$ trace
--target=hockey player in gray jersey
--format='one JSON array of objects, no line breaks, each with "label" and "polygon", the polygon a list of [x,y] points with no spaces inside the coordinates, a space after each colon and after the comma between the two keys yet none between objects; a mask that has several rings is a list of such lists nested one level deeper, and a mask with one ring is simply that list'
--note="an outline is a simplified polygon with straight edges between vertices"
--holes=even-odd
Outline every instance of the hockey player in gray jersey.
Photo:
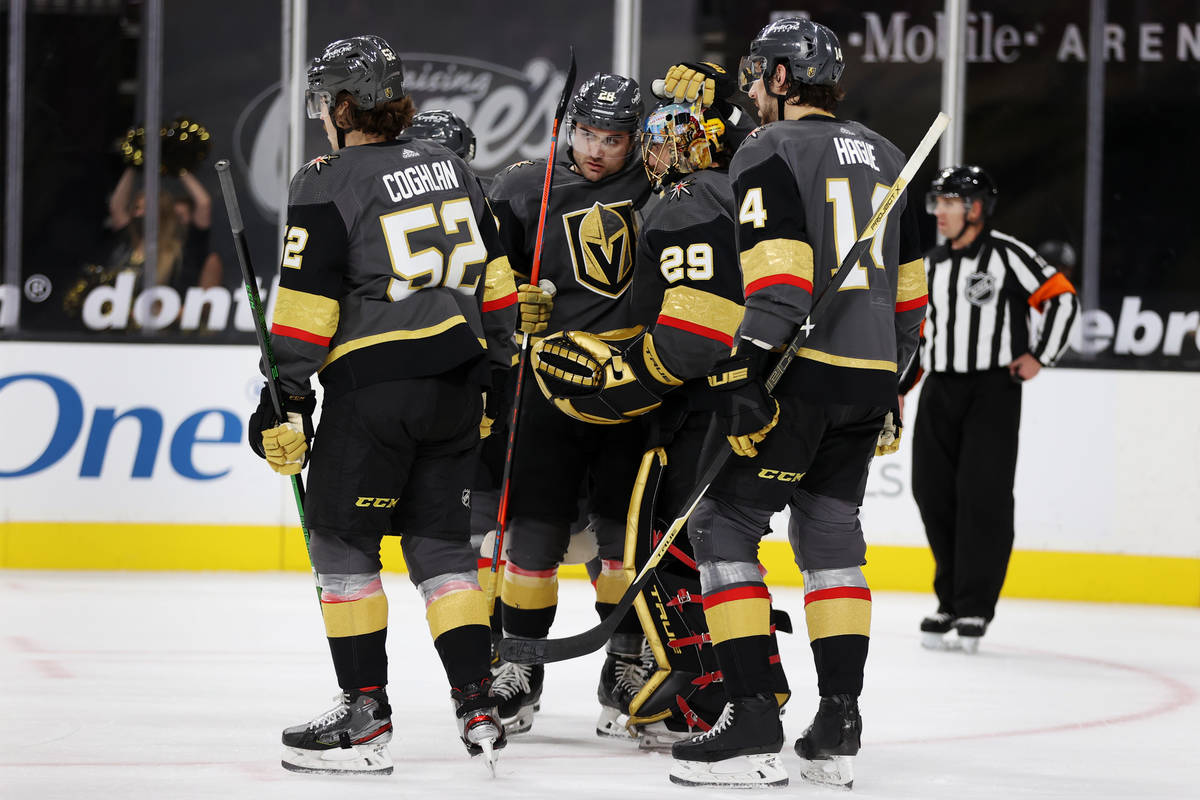
[{"label": "hockey player in gray jersey", "polygon": [[[648,178],[662,193],[647,213],[640,235],[633,291],[635,318],[649,329],[623,349],[584,331],[565,331],[542,340],[534,350],[535,369],[541,390],[567,415],[596,424],[646,420],[651,432],[630,507],[624,567],[636,573],[696,482],[699,455],[712,413],[703,406],[707,393],[703,378],[721,358],[728,356],[743,313],[743,290],[734,238],[736,210],[727,170],[734,149],[729,136],[740,110],[728,103],[725,115],[703,105],[698,96],[689,104],[668,99],[648,115],[641,143]],[[702,608],[700,579],[686,537],[681,537],[657,567],[638,612],[653,655],[652,674],[641,689],[624,680],[617,686],[630,710],[626,726],[637,732],[642,749],[659,749],[715,723],[726,700]],[[789,692],[776,650],[769,654],[779,703],[785,702]],[[787,631],[786,614],[777,617]]]},{"label": "hockey player in gray jersey", "polygon": [[[308,67],[308,112],[322,120],[333,151],[306,164],[292,180],[280,280],[271,333],[287,420],[276,420],[266,388],[247,428],[251,447],[278,472],[294,475],[312,455],[305,512],[327,638],[341,695],[334,709],[283,732],[284,767],[299,772],[389,774],[393,767],[387,748],[392,729],[386,649],[387,603],[380,578],[380,537],[399,533],[411,580],[424,598],[426,617],[447,677],[460,737],[471,755],[486,754],[490,766],[506,739],[490,688],[490,641],[485,597],[475,576],[475,555],[468,542],[469,486],[483,405],[481,398],[493,370],[509,365],[515,321],[515,286],[481,191],[463,161],[438,144],[399,134],[413,116],[399,57],[381,37],[363,36],[332,42]],[[319,373],[324,392],[320,427],[313,431],[313,375]]]},{"label": "hockey player in gray jersey", "polygon": [[[638,211],[651,193],[636,148],[644,104],[636,81],[600,72],[583,83],[570,102],[566,151],[556,159],[543,236],[540,278],[553,284],[556,294],[528,283],[534,251],[546,164],[540,161],[516,163],[497,177],[488,193],[500,236],[519,282],[520,328],[538,338],[566,328],[580,329],[623,340],[634,335],[627,295],[633,276]],[[606,431],[562,415],[539,393],[531,375],[525,376],[509,498],[506,540],[507,562],[499,601],[504,633],[535,638],[547,636],[557,608],[557,569],[567,549],[571,526],[580,514],[581,486],[586,493],[585,511],[596,534],[601,564],[596,581],[596,610],[606,617],[629,584],[622,567],[626,510],[641,451],[641,435],[629,425]],[[543,666],[498,664],[493,690],[504,699],[500,710],[512,734],[528,729],[542,692]],[[624,733],[613,724],[622,708],[612,695],[617,670],[639,665],[643,642],[637,618],[631,613],[612,638],[597,694],[602,707],[598,733]]]},{"label": "hockey player in gray jersey", "polygon": [[789,780],[778,755],[785,741],[767,659],[770,636],[769,594],[757,566],[758,543],[774,512],[791,509],[789,536],[806,589],[805,615],[815,663],[820,704],[813,722],[795,745],[805,779],[849,787],[862,730],[857,699],[862,690],[870,623],[870,592],[862,572],[866,547],[858,516],[870,462],[896,399],[897,369],[913,355],[926,294],[914,207],[902,198],[864,257],[851,270],[771,396],[763,385],[777,350],[788,344],[874,209],[898,175],[906,158],[891,142],[861,124],[836,118],[844,60],[834,32],[807,19],[784,18],[760,30],[739,72],[764,124],[742,144],[731,165],[746,312],[734,340],[735,355],[717,365],[707,378],[718,421],[735,453],[689,519],[688,532],[699,564],[708,626],[730,699],[713,729],[673,747],[672,781],[688,785],[780,786]]}]

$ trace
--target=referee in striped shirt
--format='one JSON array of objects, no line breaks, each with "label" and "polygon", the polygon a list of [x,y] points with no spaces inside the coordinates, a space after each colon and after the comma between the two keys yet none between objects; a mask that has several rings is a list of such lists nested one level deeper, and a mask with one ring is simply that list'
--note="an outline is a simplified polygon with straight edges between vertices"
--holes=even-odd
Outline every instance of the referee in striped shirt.
[{"label": "referee in striped shirt", "polygon": [[[945,241],[925,256],[929,293],[919,364],[912,364],[900,381],[901,398],[928,372],[921,394],[913,441],[913,491],[936,564],[934,590],[938,599],[938,612],[922,620],[923,644],[941,648],[944,635],[954,630],[963,649],[974,652],[992,617],[1004,580],[1014,540],[1013,491],[1018,445],[1022,384],[1061,356],[1079,309],[1073,285],[1024,243],[990,226],[998,193],[990,177],[978,165],[945,168],[933,182],[925,204]],[[1040,325],[1035,325],[1033,311],[1040,312]]]}]

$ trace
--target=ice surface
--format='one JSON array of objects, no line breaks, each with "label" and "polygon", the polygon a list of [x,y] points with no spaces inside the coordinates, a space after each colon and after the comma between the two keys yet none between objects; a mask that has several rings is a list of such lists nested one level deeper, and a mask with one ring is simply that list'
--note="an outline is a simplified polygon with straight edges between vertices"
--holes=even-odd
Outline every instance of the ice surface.
[{"label": "ice surface", "polygon": [[[514,738],[501,756],[495,781],[480,759],[469,759],[457,738],[447,686],[432,646],[418,596],[404,575],[384,575],[391,602],[390,652],[396,770],[393,776],[347,778],[291,774],[279,767],[279,730],[327,710],[336,691],[312,583],[302,574],[117,573],[0,571],[0,798],[207,798],[520,800],[569,796],[571,800],[628,800],[650,796],[745,796],[745,792],[690,790],[667,782],[668,757],[637,752],[634,744],[595,737],[595,686],[603,654],[548,666],[542,708],[530,733]],[[931,595],[876,594],[871,652],[862,704],[864,732],[853,793],[804,784],[790,746],[816,710],[815,684],[799,589],[774,589],[777,605],[791,611],[800,633],[780,638],[782,654],[795,694],[786,711],[784,763],[794,778],[783,794],[891,799],[1050,798],[1194,798],[1200,796],[1200,609],[1004,600],[978,656],[921,649],[917,621],[935,607]],[[553,635],[573,634],[595,624],[591,588],[583,582],[566,581]]]}]

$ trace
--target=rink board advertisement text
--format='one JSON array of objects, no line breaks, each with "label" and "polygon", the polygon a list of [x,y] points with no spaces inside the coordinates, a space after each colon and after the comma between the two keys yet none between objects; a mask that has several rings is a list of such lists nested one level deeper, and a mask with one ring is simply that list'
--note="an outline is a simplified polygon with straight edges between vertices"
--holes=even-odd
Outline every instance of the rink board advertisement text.
[{"label": "rink board advertisement text", "polygon": [[[306,563],[289,486],[246,448],[244,421],[258,400],[257,350],[247,346],[9,344],[0,368],[0,416],[6,420],[0,450],[0,567],[187,569],[303,569]],[[1189,411],[1200,390],[1200,376],[1183,373],[1061,369],[1044,371],[1026,390],[1016,494],[1017,552],[1008,591],[1027,595],[1200,604],[1200,507],[1179,501],[1200,484],[1200,471],[1190,445],[1200,437],[1200,419]],[[910,429],[898,455],[875,460],[861,517],[871,549],[868,570],[881,588],[924,590],[932,570],[910,488]],[[793,583],[800,579],[786,546],[786,516],[778,515],[763,555],[774,581]],[[388,539],[389,564],[399,563],[397,541]],[[1165,419],[1180,420],[1191,430],[1164,429]],[[906,414],[914,416],[917,397],[910,394]],[[1139,421],[1114,427],[1115,419]]]}]

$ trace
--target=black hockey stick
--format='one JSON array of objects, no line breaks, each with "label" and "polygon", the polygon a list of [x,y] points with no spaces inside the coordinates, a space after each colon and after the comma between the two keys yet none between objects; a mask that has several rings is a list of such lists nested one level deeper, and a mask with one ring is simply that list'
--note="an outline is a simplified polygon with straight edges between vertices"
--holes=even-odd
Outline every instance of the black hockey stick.
[{"label": "black hockey stick", "polygon": [[[633,582],[612,611],[600,624],[585,632],[561,639],[543,639],[505,638],[500,642],[499,653],[504,660],[521,664],[537,664],[571,659],[597,650],[609,640],[619,623],[652,576],[655,569],[732,453],[731,448],[720,448],[683,504],[683,510],[666,531]],[[815,326],[814,319],[818,317],[850,271],[863,255],[896,202],[920,167],[949,122],[948,114],[940,113],[903,168],[897,180],[880,204],[833,277],[813,303],[808,315],[764,383],[769,391],[775,387]]]},{"label": "black hockey stick", "polygon": [[[518,357],[516,386],[512,403],[510,423],[501,483],[501,495],[497,515],[497,530],[493,543],[487,599],[487,608],[491,614],[499,591],[498,578],[510,494],[512,465],[515,449],[520,405],[528,356],[529,333],[523,333]],[[529,281],[533,285],[539,285],[539,275],[544,235],[544,228],[551,188],[559,128],[572,92],[576,76],[576,65],[574,48],[570,45],[569,66],[552,125],[550,149],[540,205],[534,252]]]},{"label": "black hockey stick", "polygon": [[[278,367],[271,347],[264,310],[251,260],[230,164],[227,159],[222,159],[215,165],[228,215],[236,252],[255,325],[255,330],[260,352],[271,374],[266,382],[276,419],[285,420],[278,383]],[[298,513],[311,568],[315,579],[316,573],[311,561],[310,542],[310,533],[306,525],[304,513],[305,491],[302,477],[298,473],[290,476]]]}]

